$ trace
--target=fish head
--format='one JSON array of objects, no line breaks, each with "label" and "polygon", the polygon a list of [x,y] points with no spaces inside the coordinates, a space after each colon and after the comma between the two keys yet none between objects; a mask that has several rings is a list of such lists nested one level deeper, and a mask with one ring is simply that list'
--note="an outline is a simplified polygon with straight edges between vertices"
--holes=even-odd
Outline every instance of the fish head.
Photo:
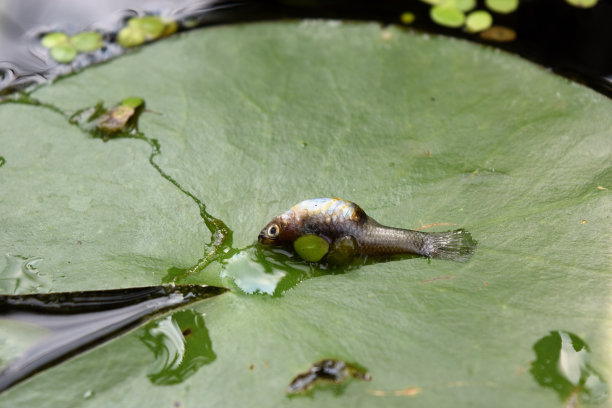
[{"label": "fish head", "polygon": [[261,244],[268,245],[284,245],[293,242],[297,237],[297,229],[293,217],[289,216],[285,212],[272,220],[262,229],[258,236],[258,240]]}]

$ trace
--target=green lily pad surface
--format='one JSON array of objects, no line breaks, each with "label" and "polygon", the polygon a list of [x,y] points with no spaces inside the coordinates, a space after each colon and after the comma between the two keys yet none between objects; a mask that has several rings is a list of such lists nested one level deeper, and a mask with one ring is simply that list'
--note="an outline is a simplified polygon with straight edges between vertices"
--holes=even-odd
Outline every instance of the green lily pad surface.
[{"label": "green lily pad surface", "polygon": [[[306,21],[217,27],[185,33],[36,90],[31,96],[44,104],[0,104],[0,156],[5,159],[0,171],[0,271],[37,256],[36,271],[46,284],[26,286],[27,290],[66,291],[159,284],[166,281],[226,285],[234,290],[188,308],[196,315],[205,315],[207,354],[181,381],[152,382],[156,359],[145,327],[40,373],[1,395],[5,406],[109,406],[185,407],[200,406],[459,406],[558,407],[559,395],[535,381],[529,371],[536,342],[555,329],[574,333],[590,346],[590,365],[605,382],[612,378],[611,260],[612,101],[511,55],[458,40],[366,24]],[[304,199],[331,196],[356,202],[371,216],[384,225],[432,231],[466,228],[480,244],[467,264],[418,258],[368,264],[344,273],[305,273],[301,283],[276,296],[243,293],[224,272],[236,258],[247,269],[249,257],[236,255],[250,251],[259,231],[275,215]],[[101,141],[68,122],[69,115],[102,101],[108,107],[133,94],[144,99],[147,109],[139,118],[139,136]],[[292,378],[326,357],[365,367],[373,380],[314,388],[309,394],[287,398],[285,391]],[[270,276],[288,276],[295,272],[286,263],[263,260],[260,269]],[[198,201],[205,204],[207,213],[230,228],[233,235],[202,215]],[[12,347],[3,347],[1,361],[10,361]]]}]

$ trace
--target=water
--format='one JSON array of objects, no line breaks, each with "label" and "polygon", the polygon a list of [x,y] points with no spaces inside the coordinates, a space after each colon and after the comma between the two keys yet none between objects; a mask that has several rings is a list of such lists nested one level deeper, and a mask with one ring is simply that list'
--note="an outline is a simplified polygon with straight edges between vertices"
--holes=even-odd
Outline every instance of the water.
[{"label": "water", "polygon": [[220,275],[228,284],[238,288],[242,292],[248,294],[263,294],[278,297],[282,296],[284,292],[306,280],[322,276],[346,273],[374,261],[358,259],[354,264],[340,267],[335,267],[313,262],[307,262],[301,259],[294,252],[283,249],[285,248],[266,247],[256,244],[236,252],[222,261],[223,269]]},{"label": "water", "polygon": [[[224,293],[227,289],[211,286],[187,285],[183,286],[166,286],[97,291],[24,295],[10,295],[0,296],[0,327],[12,338],[20,337],[30,339],[31,343],[20,350],[14,348],[14,359],[6,362],[0,374],[0,392],[45,368],[49,367],[112,338],[144,322],[157,314],[207,298]],[[156,328],[150,327],[148,337],[143,338],[148,347],[160,342],[169,350],[175,350],[165,338],[172,338],[172,330],[166,329],[162,320]],[[191,322],[178,319],[183,323],[176,325],[180,330],[181,324],[190,325],[191,337],[201,342],[209,337],[203,328],[203,321],[198,320]],[[174,369],[181,372],[193,370],[194,363],[180,363]],[[198,360],[195,356],[184,358],[187,354],[184,346],[182,352],[172,351],[168,355],[182,355],[181,361]],[[158,364],[159,368],[151,372],[163,372],[165,364]],[[201,348],[194,353],[203,353]],[[194,365],[203,365],[201,360]],[[209,355],[205,360],[212,361]]]},{"label": "water", "polygon": [[213,350],[211,340],[204,322],[204,316],[191,310],[182,310],[145,326],[139,338],[154,353],[154,361],[150,364],[147,376],[154,385],[171,385],[179,383],[196,373],[199,368],[212,362],[217,358]]},{"label": "water", "polygon": [[530,371],[537,383],[546,388],[550,388],[556,392],[561,400],[568,406],[576,406],[577,399],[583,403],[600,403],[606,400],[608,395],[608,386],[603,378],[592,365],[590,349],[586,343],[575,334],[560,330],[555,330],[536,342],[533,347],[536,354],[536,359],[532,364]]},{"label": "water", "polygon": [[[249,1],[211,1],[115,0],[104,2],[86,2],[75,0],[49,1],[37,0],[27,1],[9,0],[0,4],[0,72],[4,74],[0,80],[0,93],[45,81],[96,62],[112,58],[125,51],[115,43],[115,35],[128,18],[148,14],[160,15],[178,21],[180,30],[215,24],[290,18],[321,18],[378,21],[384,24],[400,24],[402,12],[411,12],[416,18],[410,26],[421,30],[459,37],[501,48],[520,55],[564,75],[583,82],[608,96],[612,96],[612,34],[612,0],[600,0],[595,8],[579,9],[559,0],[543,0],[521,3],[517,11],[506,15],[494,14],[494,24],[510,28],[518,34],[516,40],[502,43],[491,42],[461,29],[446,28],[432,22],[429,17],[430,5],[418,1],[408,2],[383,1],[333,0],[324,3],[313,0]],[[80,55],[72,64],[64,65],[56,63],[40,45],[41,34],[60,29],[70,34],[93,29],[105,34],[105,47],[90,55]],[[477,9],[486,9],[483,1],[478,1]]]}]

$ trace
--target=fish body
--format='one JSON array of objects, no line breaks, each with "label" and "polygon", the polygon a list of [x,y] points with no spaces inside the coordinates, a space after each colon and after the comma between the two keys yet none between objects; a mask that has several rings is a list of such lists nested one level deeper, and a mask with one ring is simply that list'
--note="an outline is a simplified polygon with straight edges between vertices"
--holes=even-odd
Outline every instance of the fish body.
[{"label": "fish body", "polygon": [[407,254],[414,254],[433,258],[450,259],[460,261],[466,261],[473,254],[476,244],[470,233],[461,229],[440,233],[430,233],[384,226],[369,216],[357,204],[337,198],[317,198],[303,201],[273,218],[259,234],[259,242],[268,245],[287,245],[304,235],[316,235],[326,240],[331,246],[348,238],[355,243],[355,256],[389,256]]}]

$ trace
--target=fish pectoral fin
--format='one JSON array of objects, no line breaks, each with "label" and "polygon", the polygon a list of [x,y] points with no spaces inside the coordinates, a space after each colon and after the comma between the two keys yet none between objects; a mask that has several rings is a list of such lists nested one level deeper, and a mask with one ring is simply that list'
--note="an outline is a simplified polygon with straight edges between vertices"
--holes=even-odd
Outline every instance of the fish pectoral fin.
[{"label": "fish pectoral fin", "polygon": [[330,246],[329,251],[327,255],[327,260],[330,264],[337,265],[346,265],[352,262],[356,254],[357,250],[357,244],[355,238],[351,236],[345,236],[335,239]]}]

